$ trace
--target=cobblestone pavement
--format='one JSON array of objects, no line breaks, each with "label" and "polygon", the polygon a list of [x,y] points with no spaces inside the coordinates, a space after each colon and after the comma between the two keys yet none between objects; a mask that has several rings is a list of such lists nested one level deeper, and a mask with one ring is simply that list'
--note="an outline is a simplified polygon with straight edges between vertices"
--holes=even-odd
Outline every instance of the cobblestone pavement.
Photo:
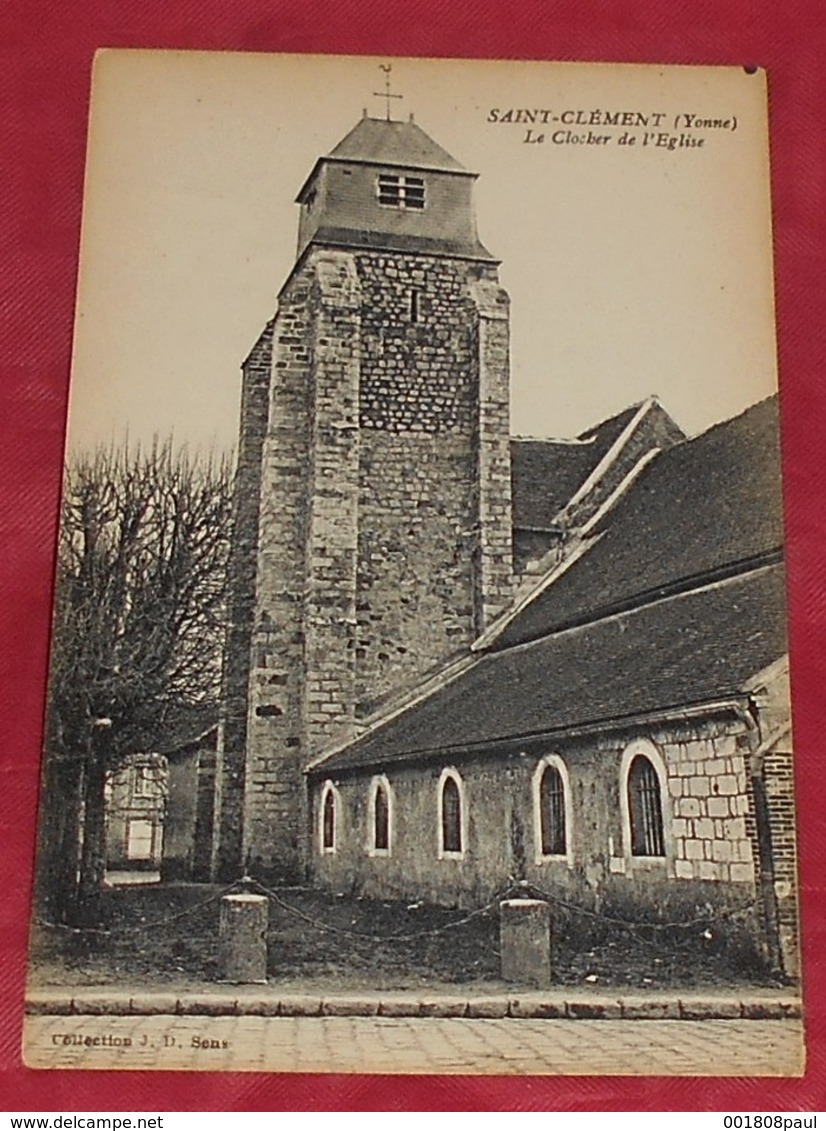
[{"label": "cobblestone pavement", "polygon": [[558,1020],[356,1017],[183,1017],[161,1016],[104,1017],[88,1016],[29,1016],[25,1022],[24,1060],[31,1067],[124,1068],[312,1072],[652,1075],[800,1075],[803,1069],[802,1027],[798,1020],[747,1021],[733,1020],[678,1021]]}]

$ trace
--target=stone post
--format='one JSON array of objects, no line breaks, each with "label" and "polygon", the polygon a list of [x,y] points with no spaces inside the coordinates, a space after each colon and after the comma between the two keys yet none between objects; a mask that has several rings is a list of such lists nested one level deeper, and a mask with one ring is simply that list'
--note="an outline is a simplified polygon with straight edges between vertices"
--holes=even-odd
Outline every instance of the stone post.
[{"label": "stone post", "polygon": [[504,900],[500,905],[500,935],[501,975],[503,980],[542,989],[549,988],[551,984],[551,954],[550,909],[548,902],[532,899]]},{"label": "stone post", "polygon": [[266,934],[268,926],[268,900],[264,896],[243,893],[226,895],[221,899],[219,933],[219,945],[220,981],[232,983],[265,983],[267,958]]}]

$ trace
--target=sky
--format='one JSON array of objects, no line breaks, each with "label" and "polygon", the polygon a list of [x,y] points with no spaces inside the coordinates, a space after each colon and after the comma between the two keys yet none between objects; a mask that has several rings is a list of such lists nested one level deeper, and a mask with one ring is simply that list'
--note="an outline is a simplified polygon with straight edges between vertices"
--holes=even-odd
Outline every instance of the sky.
[{"label": "sky", "polygon": [[[394,117],[414,115],[419,125],[468,168],[478,173],[475,197],[480,238],[501,263],[501,279],[511,296],[511,430],[514,435],[570,437],[653,393],[690,435],[772,393],[776,386],[764,76],[739,69],[403,60],[393,60]],[[330,151],[363,115],[384,116],[384,59],[106,50],[95,61],[70,409],[70,448],[168,435],[195,448],[229,448],[236,442],[241,363],[275,307],[276,296],[295,259],[298,213],[295,196],[318,157]],[[500,120],[518,109],[539,111],[531,137],[544,133],[544,142],[526,141],[527,123]]]}]

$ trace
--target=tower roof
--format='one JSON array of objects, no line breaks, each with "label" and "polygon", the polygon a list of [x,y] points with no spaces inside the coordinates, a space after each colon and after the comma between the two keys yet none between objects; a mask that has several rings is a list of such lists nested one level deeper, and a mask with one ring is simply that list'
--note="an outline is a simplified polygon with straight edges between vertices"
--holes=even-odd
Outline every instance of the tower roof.
[{"label": "tower roof", "polygon": [[352,164],[373,165],[452,173],[459,176],[475,178],[479,175],[466,169],[412,120],[404,122],[372,118],[365,115],[333,149],[328,155],[318,158],[296,197],[297,202],[301,202],[320,165],[325,162],[346,162]]},{"label": "tower roof", "polygon": [[469,171],[411,120],[403,122],[364,116],[326,156],[319,157],[296,198],[302,207],[299,220],[298,257],[312,244],[367,250],[381,249],[497,262],[479,240],[471,193],[477,174]]},{"label": "tower roof", "polygon": [[388,121],[364,116],[327,156],[331,159],[455,172],[469,174],[462,165],[412,121]]}]

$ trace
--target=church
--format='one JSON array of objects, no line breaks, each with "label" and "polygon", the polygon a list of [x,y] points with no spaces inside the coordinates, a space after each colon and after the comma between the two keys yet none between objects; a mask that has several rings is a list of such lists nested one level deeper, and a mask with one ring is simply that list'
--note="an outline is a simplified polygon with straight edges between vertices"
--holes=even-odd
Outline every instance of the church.
[{"label": "church", "polygon": [[473,200],[474,176],[415,123],[365,116],[312,170],[299,192],[298,251],[276,309],[244,363],[221,715],[213,749],[190,749],[184,764],[197,779],[198,813],[188,831],[190,875],[232,881],[246,871],[274,882],[311,882],[332,891],[475,908],[516,882],[594,914],[649,924],[706,920],[789,976],[797,973],[796,865],[776,398],[769,399],[695,437],[687,437],[654,396],[566,441],[512,438],[509,426],[509,297],[499,282],[498,262],[478,236]]}]

